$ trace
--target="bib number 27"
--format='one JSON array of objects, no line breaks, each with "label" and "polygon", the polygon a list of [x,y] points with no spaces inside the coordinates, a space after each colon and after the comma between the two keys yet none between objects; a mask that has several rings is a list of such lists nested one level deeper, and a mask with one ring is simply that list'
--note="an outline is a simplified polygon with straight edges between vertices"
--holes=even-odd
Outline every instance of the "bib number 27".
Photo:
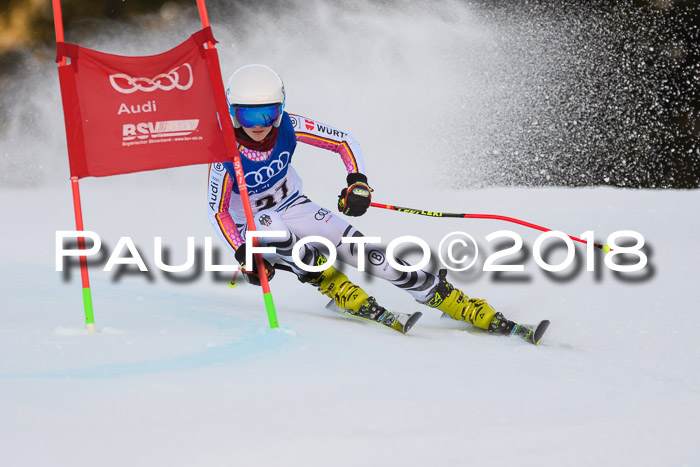
[{"label": "bib number 27", "polygon": [[285,179],[282,184],[275,189],[273,193],[264,196],[256,200],[255,203],[257,210],[271,209],[288,196],[289,192],[286,181]]}]

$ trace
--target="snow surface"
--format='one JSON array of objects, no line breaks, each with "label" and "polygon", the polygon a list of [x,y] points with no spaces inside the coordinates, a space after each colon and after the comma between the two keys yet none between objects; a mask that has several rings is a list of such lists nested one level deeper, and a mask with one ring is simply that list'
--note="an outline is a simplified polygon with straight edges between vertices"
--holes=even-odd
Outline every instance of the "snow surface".
[{"label": "snow surface", "polygon": [[[73,230],[70,185],[33,190],[3,190],[0,195],[3,217],[0,334],[0,432],[2,465],[565,465],[697,465],[700,398],[698,319],[694,288],[697,284],[696,221],[688,210],[700,201],[698,192],[597,189],[491,189],[457,192],[435,190],[375,192],[375,199],[437,210],[499,213],[579,234],[590,228],[601,238],[618,229],[639,230],[648,241],[651,273],[636,284],[622,281],[598,262],[599,274],[573,270],[574,278],[559,283],[541,273],[531,258],[525,261],[525,281],[496,281],[493,273],[455,274],[451,278],[469,294],[486,298],[509,317],[526,323],[551,318],[550,330],[539,348],[515,338],[486,335],[429,309],[408,336],[325,311],[326,298],[281,271],[271,283],[282,329],[269,330],[259,289],[242,283],[233,289],[204,272],[199,279],[177,284],[153,267],[152,236],[161,234],[173,251],[172,263],[184,262],[184,237],[192,235],[200,246],[213,233],[205,218],[204,167],[169,170],[170,180],[191,180],[173,185],[158,173],[85,180],[81,183],[86,227],[99,233],[106,247],[113,248],[119,236],[131,236],[153,273],[151,282],[141,273],[120,275],[91,267],[97,334],[83,331],[79,272],[74,267],[67,282],[54,268],[55,230]],[[454,229],[470,232],[487,252],[486,234],[503,228],[519,232],[530,250],[538,232],[498,221],[426,218],[375,209],[355,222],[362,231],[389,240],[403,234],[418,234],[434,245]],[[365,286],[387,306],[407,312],[422,309],[407,294],[350,270],[350,277]],[[319,155],[302,151],[296,156],[302,175],[318,165]],[[327,193],[317,201],[332,206],[335,190],[331,181],[312,183]]]},{"label": "snow surface", "polygon": [[[409,336],[326,312],[326,298],[281,271],[271,283],[282,329],[269,330],[259,289],[241,284],[231,290],[227,275],[195,274],[188,280],[169,277],[154,268],[153,236],[162,236],[175,264],[185,261],[185,237],[215,236],[206,219],[206,168],[196,167],[81,181],[85,228],[99,233],[109,254],[121,235],[133,238],[152,273],[106,273],[100,264],[90,265],[97,334],[84,331],[79,272],[74,267],[67,276],[55,270],[55,231],[75,229],[58,82],[52,58],[30,60],[3,99],[8,125],[0,135],[0,263],[0,466],[133,466],[580,465],[698,465],[700,424],[697,270],[698,191],[645,191],[602,188],[572,189],[481,188],[491,180],[510,181],[527,165],[497,164],[518,154],[539,168],[548,150],[523,132],[523,114],[558,135],[545,141],[571,142],[574,152],[590,155],[609,124],[592,101],[570,101],[585,115],[572,123],[585,132],[549,124],[571,114],[558,98],[544,101],[529,88],[552,97],[610,82],[595,53],[585,54],[579,77],[564,72],[587,51],[606,46],[606,41],[569,47],[577,36],[556,34],[558,23],[542,15],[543,25],[514,15],[505,27],[487,15],[475,15],[465,2],[433,2],[404,8],[389,2],[339,3],[295,1],[287,10],[240,7],[235,12],[223,2],[208,2],[225,78],[240,64],[266,62],[285,76],[289,109],[350,132],[362,143],[376,201],[434,210],[508,215],[577,235],[592,229],[600,241],[617,230],[634,229],[646,237],[651,262],[642,275],[615,276],[602,265],[602,254],[596,254],[597,273],[573,267],[552,278],[539,271],[531,257],[537,231],[498,221],[426,218],[375,209],[353,222],[366,234],[390,240],[401,235],[419,235],[436,248],[443,235],[461,229],[476,237],[484,253],[494,250],[484,236],[505,228],[523,236],[525,272],[503,275],[479,272],[484,254],[472,273],[449,274],[452,281],[471,295],[485,298],[512,320],[534,323],[545,317],[553,322],[541,346],[481,333],[419,305],[387,283],[346,272],[392,310],[425,312]],[[106,52],[128,54],[160,53],[199,28],[195,10],[154,29],[149,18],[134,26],[103,25],[95,37],[80,36],[81,28],[67,31],[67,39]],[[343,165],[329,152],[301,146],[294,158],[309,197],[331,208],[344,180]],[[522,49],[501,48],[501,41],[521,43]],[[578,176],[588,181],[588,168],[574,167]],[[584,247],[576,245],[576,257],[585,263]],[[564,253],[556,249],[550,259],[556,263]]]}]

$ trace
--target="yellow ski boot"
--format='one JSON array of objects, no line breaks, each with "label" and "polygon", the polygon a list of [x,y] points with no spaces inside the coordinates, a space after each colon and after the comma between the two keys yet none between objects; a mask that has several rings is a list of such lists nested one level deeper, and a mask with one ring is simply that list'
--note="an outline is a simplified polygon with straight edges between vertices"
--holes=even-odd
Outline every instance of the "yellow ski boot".
[{"label": "yellow ski boot", "polygon": [[[423,314],[421,312],[407,313],[393,313],[378,304],[375,298],[370,296],[361,288],[350,281],[347,276],[331,266],[322,272],[308,273],[298,278],[303,282],[308,282],[319,289],[321,293],[333,300],[325,307],[335,312],[365,320],[368,320],[406,334]],[[326,257],[319,253],[315,261],[316,265],[326,264]]]},{"label": "yellow ski boot", "polygon": [[[342,273],[332,266],[329,266],[326,270],[318,272],[307,273],[303,276],[299,276],[299,280],[303,282],[308,282],[319,289],[322,294],[333,299],[338,308],[359,316],[373,318],[380,310],[384,312],[383,308],[378,306],[374,298],[369,296],[364,290],[350,281],[345,274]],[[322,253],[318,252],[314,262],[316,266],[324,265],[328,260]]]},{"label": "yellow ski boot", "polygon": [[433,296],[425,303],[428,307],[436,308],[456,320],[466,321],[476,327],[492,333],[507,334],[513,330],[515,323],[504,318],[502,314],[496,311],[483,299],[470,298],[460,290],[451,285],[446,279],[447,269],[440,269],[438,276],[439,282],[435,288]]},{"label": "yellow ski boot", "polygon": [[353,283],[342,273],[332,266],[316,276],[307,281],[317,287],[321,293],[333,299],[326,307],[331,310],[355,317],[375,322],[405,334],[409,331],[418,319],[422,316],[422,312],[406,313],[394,313],[387,310],[376,302],[375,298],[370,296],[362,289]]},{"label": "yellow ski boot", "polygon": [[347,276],[331,266],[309,281],[313,285],[317,287],[321,293],[333,299],[340,309],[349,311],[355,314],[360,314],[363,305],[367,302],[370,297],[364,290],[350,281]]}]

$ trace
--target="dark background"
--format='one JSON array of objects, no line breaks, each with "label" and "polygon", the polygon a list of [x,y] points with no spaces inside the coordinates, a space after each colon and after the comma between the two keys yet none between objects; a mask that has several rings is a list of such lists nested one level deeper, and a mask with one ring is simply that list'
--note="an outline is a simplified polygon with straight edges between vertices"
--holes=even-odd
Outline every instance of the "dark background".
[{"label": "dark background", "polygon": [[[700,2],[696,0],[615,0],[594,1],[544,0],[476,0],[467,3],[482,11],[513,15],[572,15],[574,11],[589,15],[614,15],[628,19],[615,22],[626,31],[625,39],[606,44],[626,62],[634,64],[631,73],[646,82],[643,92],[654,93],[659,106],[648,124],[641,120],[639,132],[649,136],[645,144],[618,144],[630,127],[621,123],[631,115],[650,109],[634,109],[634,101],[622,104],[623,109],[609,110],[617,103],[607,102],[608,108],[600,114],[607,128],[593,151],[587,147],[574,157],[563,160],[551,151],[551,177],[545,179],[528,177],[526,166],[511,172],[522,173],[521,177],[510,178],[507,184],[572,186],[591,185],[606,185],[645,188],[700,188],[700,148],[698,144],[700,104]],[[52,7],[50,0],[0,0],[0,92],[8,92],[10,81],[29,54],[48,60],[52,58],[55,36]],[[128,22],[142,14],[195,7],[195,0],[64,0],[62,4],[65,30],[79,29],[84,36],[97,31],[105,18]],[[236,8],[253,4],[258,8],[275,7],[279,1],[243,1],[227,3],[227,14],[235,14]],[[571,176],[572,172],[565,164],[585,169],[589,175],[584,178]],[[210,13],[215,12],[213,3],[209,5]],[[597,39],[592,30],[591,42]],[[514,161],[503,161],[511,166]]]}]

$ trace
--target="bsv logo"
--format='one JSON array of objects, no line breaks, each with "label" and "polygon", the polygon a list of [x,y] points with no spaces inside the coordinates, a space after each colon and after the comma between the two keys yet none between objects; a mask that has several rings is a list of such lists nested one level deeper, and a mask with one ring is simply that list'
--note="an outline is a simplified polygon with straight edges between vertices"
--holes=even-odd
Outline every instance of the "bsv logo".
[{"label": "bsv logo", "polygon": [[135,124],[123,124],[123,141],[131,141],[137,139],[142,140],[149,139],[158,139],[162,138],[186,136],[194,132],[197,128],[199,123],[199,119],[193,119],[189,120],[176,120],[153,122],[143,122]]},{"label": "bsv logo", "polygon": [[140,77],[132,77],[126,74],[120,73],[114,74],[109,76],[110,82],[113,88],[117,91],[124,94],[130,94],[137,91],[150,92],[157,90],[169,91],[174,89],[185,90],[191,88],[193,81],[193,75],[191,67],[187,62],[165,73],[159,74],[152,78]]}]

